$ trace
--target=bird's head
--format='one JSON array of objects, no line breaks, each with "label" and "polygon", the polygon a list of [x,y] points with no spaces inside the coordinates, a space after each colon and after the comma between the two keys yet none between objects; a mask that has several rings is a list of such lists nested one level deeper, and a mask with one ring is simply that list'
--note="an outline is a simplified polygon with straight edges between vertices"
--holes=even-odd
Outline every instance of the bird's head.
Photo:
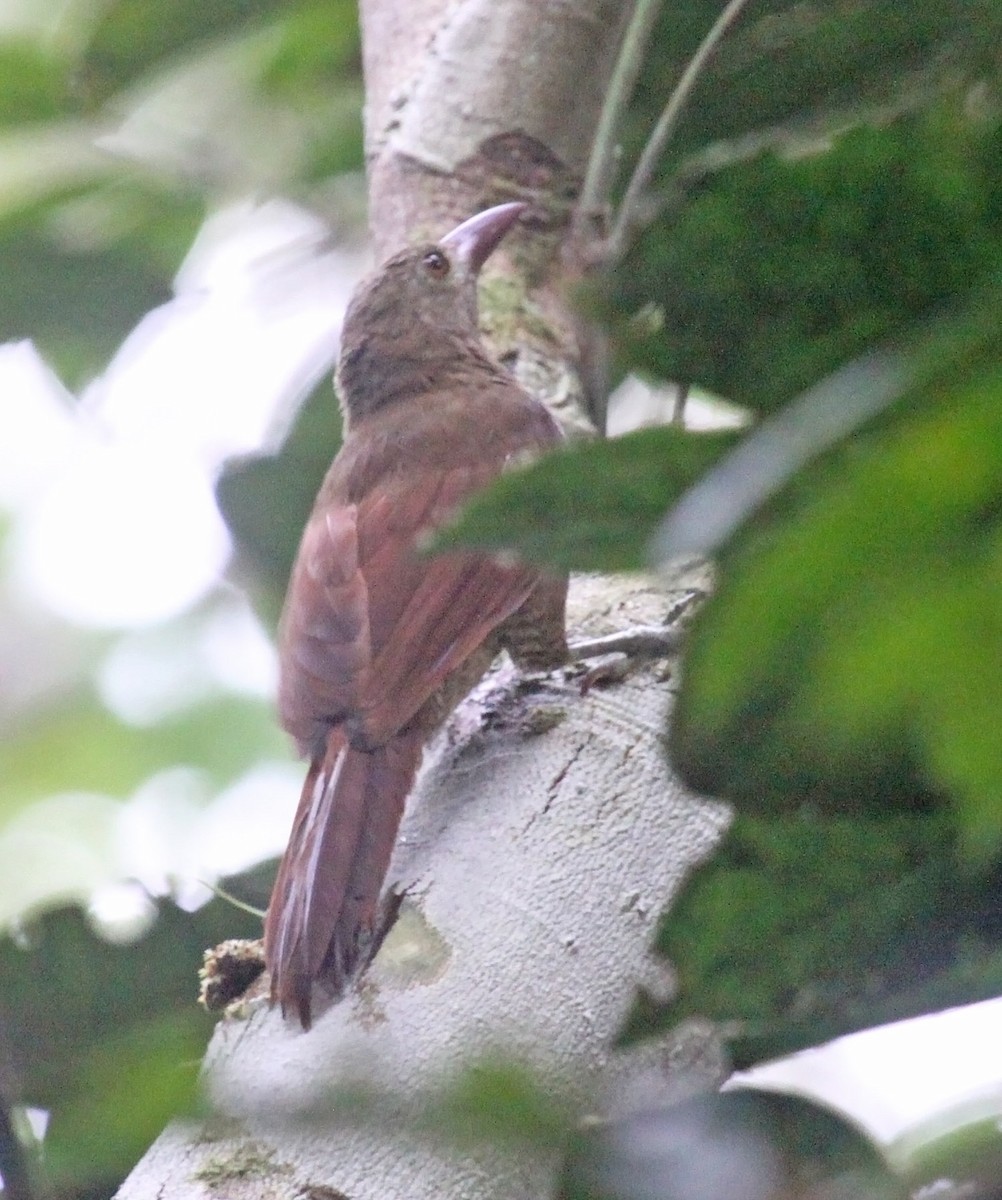
[{"label": "bird's head", "polygon": [[440,240],[405,250],[387,261],[359,286],[348,308],[342,332],[342,349],[338,372],[339,388],[349,418],[356,418],[392,402],[408,386],[407,375],[420,379],[442,370],[452,358],[479,344],[477,325],[477,279],[481,268],[528,206],[518,201],[492,207],[466,220]]}]

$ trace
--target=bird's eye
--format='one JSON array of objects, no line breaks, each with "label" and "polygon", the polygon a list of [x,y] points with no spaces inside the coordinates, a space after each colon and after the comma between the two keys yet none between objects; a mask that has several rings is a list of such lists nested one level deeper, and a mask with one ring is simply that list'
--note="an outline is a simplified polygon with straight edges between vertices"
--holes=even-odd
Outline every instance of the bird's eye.
[{"label": "bird's eye", "polygon": [[444,253],[437,249],[428,251],[422,258],[422,264],[428,273],[437,278],[443,278],[447,276],[450,270],[450,261]]}]

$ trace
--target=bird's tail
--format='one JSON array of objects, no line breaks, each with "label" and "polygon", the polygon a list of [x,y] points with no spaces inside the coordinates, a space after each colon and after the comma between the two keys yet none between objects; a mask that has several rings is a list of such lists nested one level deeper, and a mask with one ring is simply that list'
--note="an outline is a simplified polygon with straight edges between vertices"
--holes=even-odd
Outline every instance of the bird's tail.
[{"label": "bird's tail", "polygon": [[305,1029],[310,1027],[312,983],[322,981],[333,995],[341,995],[356,970],[371,953],[381,890],[390,861],[404,805],[420,762],[423,741],[417,733],[403,733],[373,751],[357,750],[332,733],[325,756],[314,760],[305,781],[288,846],[279,869],[265,921],[265,954],[272,981],[272,999],[279,1002],[284,1013],[293,1008]]}]

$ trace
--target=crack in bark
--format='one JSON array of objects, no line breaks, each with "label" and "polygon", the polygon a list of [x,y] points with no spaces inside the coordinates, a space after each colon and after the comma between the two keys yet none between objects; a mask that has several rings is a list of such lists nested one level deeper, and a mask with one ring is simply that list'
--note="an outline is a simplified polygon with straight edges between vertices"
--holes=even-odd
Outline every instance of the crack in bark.
[{"label": "crack in bark", "polygon": [[539,819],[547,815],[557,798],[560,788],[567,776],[578,761],[586,746],[586,742],[579,742],[571,755],[546,787],[546,798],[541,808],[529,818],[522,830],[524,836]]}]

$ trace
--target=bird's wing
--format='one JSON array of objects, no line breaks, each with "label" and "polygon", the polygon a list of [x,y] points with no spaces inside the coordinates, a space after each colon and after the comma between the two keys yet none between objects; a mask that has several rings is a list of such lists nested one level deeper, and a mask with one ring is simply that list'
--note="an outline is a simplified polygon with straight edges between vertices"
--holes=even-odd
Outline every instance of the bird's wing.
[{"label": "bird's wing", "polygon": [[367,588],[359,567],[356,505],[337,505],[316,510],[305,527],[294,567],[280,629],[280,671],[278,705],[283,725],[306,750],[328,727],[338,723],[357,707],[362,681],[371,667]]},{"label": "bird's wing", "polygon": [[417,486],[405,484],[383,492],[359,508],[360,565],[368,588],[373,669],[366,682],[360,721],[367,735],[378,742],[403,725],[504,619],[522,604],[540,577],[537,569],[521,564],[505,564],[486,554],[466,553],[421,557],[411,549],[429,531],[448,521],[464,501],[500,474],[501,463],[452,468],[422,479]]},{"label": "bird's wing", "polygon": [[283,629],[283,683],[280,702],[284,725],[303,742],[311,740],[304,727],[345,720],[353,740],[377,746],[404,726],[444,681],[524,601],[540,577],[537,570],[469,552],[422,558],[415,548],[425,534],[448,520],[457,507],[499,473],[501,462],[400,476],[377,487],[355,504],[318,511],[306,529],[294,579],[296,600]]}]

